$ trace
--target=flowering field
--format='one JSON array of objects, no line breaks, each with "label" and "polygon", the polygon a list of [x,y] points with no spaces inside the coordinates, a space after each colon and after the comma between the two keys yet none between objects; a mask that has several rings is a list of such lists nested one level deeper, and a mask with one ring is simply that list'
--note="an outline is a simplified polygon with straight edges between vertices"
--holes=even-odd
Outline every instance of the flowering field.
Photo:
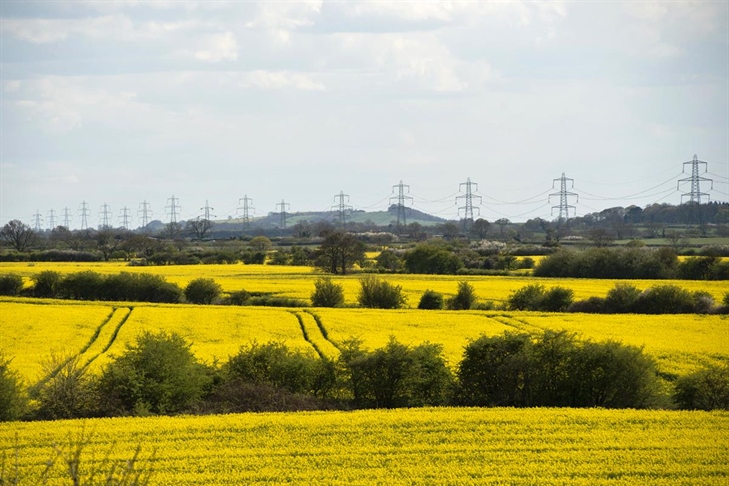
[{"label": "flowering field", "polygon": [[200,306],[184,304],[100,303],[36,299],[0,298],[0,351],[13,359],[12,365],[29,383],[41,379],[41,370],[52,352],[63,356],[80,354],[82,364],[89,363],[90,369],[99,370],[114,354],[118,354],[144,330],[176,332],[192,343],[192,351],[204,361],[225,360],[243,345],[253,342],[279,341],[291,348],[334,358],[338,357],[337,345],[350,338],[361,339],[365,347],[372,349],[384,346],[392,335],[406,345],[416,345],[426,341],[443,345],[444,355],[452,367],[459,362],[465,345],[482,334],[495,335],[507,331],[567,330],[596,341],[613,340],[644,347],[646,352],[657,360],[660,371],[681,376],[704,364],[729,361],[729,317],[717,315],[622,315],[489,311],[427,311],[414,309],[390,310],[348,308],[341,309],[319,308],[301,309],[225,306]]},{"label": "flowering field", "polygon": [[[616,485],[639,484],[672,485],[686,484],[723,485],[729,481],[729,413],[584,409],[465,409],[438,408],[343,412],[240,414],[209,416],[126,418],[0,424],[0,450],[17,452],[18,474],[29,479],[25,484],[34,484],[56,444],[62,448],[82,431],[91,438],[89,450],[82,460],[101,460],[109,449],[112,461],[130,458],[139,443],[142,447],[142,467],[152,467],[152,485],[295,484],[473,484]],[[61,477],[61,465],[54,466],[52,477]]]},{"label": "flowering field", "polygon": [[[200,265],[131,267],[122,262],[95,262],[91,263],[0,263],[0,274],[20,274],[29,283],[32,276],[44,270],[51,270],[68,273],[90,270],[104,274],[116,274],[122,272],[151,273],[163,276],[169,281],[184,287],[193,279],[201,277],[214,279],[227,292],[244,289],[250,292],[261,292],[308,301],[314,289],[314,281],[319,275],[310,267],[235,264],[229,265]],[[446,297],[456,294],[458,281],[467,281],[473,285],[480,300],[503,303],[512,292],[529,284],[540,283],[547,287],[560,286],[573,289],[576,301],[595,296],[603,297],[616,284],[616,280],[556,278],[538,278],[527,276],[481,276],[417,275],[403,274],[399,275],[380,275],[382,279],[401,286],[408,299],[407,306],[415,308],[425,290],[429,289],[442,293]],[[631,283],[642,290],[654,285],[673,284],[691,291],[702,290],[710,293],[719,302],[727,291],[726,281],[648,280],[622,280],[621,282]],[[346,303],[354,304],[360,287],[358,275],[333,276],[333,281],[343,285]]]}]

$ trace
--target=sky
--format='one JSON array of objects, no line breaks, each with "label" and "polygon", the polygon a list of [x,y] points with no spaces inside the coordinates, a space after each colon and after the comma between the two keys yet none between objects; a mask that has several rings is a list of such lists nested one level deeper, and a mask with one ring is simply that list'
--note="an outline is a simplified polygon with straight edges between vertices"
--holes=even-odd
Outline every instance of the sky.
[{"label": "sky", "polygon": [[44,228],[64,223],[65,210],[71,228],[80,228],[82,203],[86,203],[88,226],[101,224],[106,204],[109,224],[139,226],[143,201],[149,203],[152,219],[170,220],[171,197],[179,207],[178,220],[199,217],[206,206],[217,219],[240,217],[243,197],[252,198],[250,215],[264,216],[286,202],[288,211],[324,211],[338,204],[340,193],[352,208],[370,211],[386,209],[402,180],[414,208],[445,218],[463,217],[469,180],[475,218],[521,220],[558,217],[560,177],[565,174],[577,216],[611,207],[660,203],[680,204],[690,189],[691,164],[694,155],[707,163],[701,188],[714,201],[729,201],[729,2],[585,2],[269,1],[265,2],[123,1],[1,1],[0,6],[0,224],[15,219]]}]

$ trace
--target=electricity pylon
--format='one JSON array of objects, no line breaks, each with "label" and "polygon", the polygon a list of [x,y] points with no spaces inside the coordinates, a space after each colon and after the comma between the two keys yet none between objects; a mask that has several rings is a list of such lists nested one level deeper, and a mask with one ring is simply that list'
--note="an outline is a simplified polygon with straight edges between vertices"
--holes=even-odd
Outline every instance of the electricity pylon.
[{"label": "electricity pylon", "polygon": [[[478,184],[470,181],[470,176],[466,182],[459,185],[459,192],[465,184],[466,188],[465,194],[456,197],[456,205],[459,199],[465,199],[465,205],[458,208],[458,213],[460,217],[461,210],[464,210],[463,228],[464,232],[468,231],[474,220],[473,211],[474,213],[473,200],[478,198],[480,205],[483,197],[472,194],[476,191],[478,191]],[[480,208],[477,207],[478,214],[480,215]]]},{"label": "electricity pylon", "polygon": [[[345,226],[346,222],[346,217],[347,211],[352,211],[353,207],[344,203],[349,202],[349,195],[344,194],[342,190],[339,194],[334,196],[335,205],[331,207],[336,208],[337,218],[338,223],[342,226]],[[339,201],[337,204],[337,199]]]},{"label": "electricity pylon", "polygon": [[397,196],[390,197],[391,203],[393,199],[397,201],[397,227],[398,229],[406,225],[406,200],[410,200],[412,203],[413,199],[411,196],[406,196],[405,188],[409,194],[410,190],[410,186],[403,183],[402,179],[399,184],[393,186],[393,193],[395,188],[399,189],[398,190]]},{"label": "electricity pylon", "polygon": [[569,217],[569,208],[573,209],[573,213],[576,217],[576,206],[568,204],[568,198],[573,196],[577,198],[576,203],[578,202],[579,198],[578,194],[573,192],[569,192],[567,186],[568,181],[570,181],[570,189],[574,188],[574,179],[568,178],[562,173],[561,177],[553,180],[553,189],[555,182],[560,181],[560,191],[549,195],[548,202],[551,203],[551,197],[555,196],[559,196],[559,205],[552,206],[552,215],[554,212],[554,208],[559,210],[558,222],[566,221]]},{"label": "electricity pylon", "polygon": [[288,203],[284,203],[286,202],[282,199],[281,203],[276,203],[276,208],[277,210],[280,206],[281,207],[280,218],[280,225],[281,229],[286,229],[286,215],[287,217],[286,208],[288,206],[290,210],[290,204]]}]

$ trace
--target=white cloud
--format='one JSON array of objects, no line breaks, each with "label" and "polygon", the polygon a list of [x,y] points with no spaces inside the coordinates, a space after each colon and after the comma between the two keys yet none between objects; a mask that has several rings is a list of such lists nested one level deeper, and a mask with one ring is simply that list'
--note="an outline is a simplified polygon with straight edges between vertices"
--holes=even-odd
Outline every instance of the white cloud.
[{"label": "white cloud", "polygon": [[314,80],[306,74],[284,71],[277,72],[259,70],[243,75],[240,84],[243,87],[253,87],[265,89],[281,89],[290,88],[307,91],[321,91],[325,90],[325,86],[321,83]]},{"label": "white cloud", "polygon": [[195,59],[207,62],[233,61],[237,59],[238,55],[238,46],[235,38],[231,31],[225,33],[209,35],[202,38],[199,42],[199,47],[193,54]]}]

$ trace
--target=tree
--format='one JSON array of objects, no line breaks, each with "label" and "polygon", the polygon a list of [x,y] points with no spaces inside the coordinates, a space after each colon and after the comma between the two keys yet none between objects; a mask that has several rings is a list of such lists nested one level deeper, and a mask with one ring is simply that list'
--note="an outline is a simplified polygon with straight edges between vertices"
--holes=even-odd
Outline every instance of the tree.
[{"label": "tree", "polygon": [[352,233],[348,233],[341,231],[329,231],[324,233],[324,239],[317,251],[317,255],[316,262],[319,267],[334,274],[346,274],[348,269],[352,267],[355,262],[363,260],[365,255],[364,252],[365,247],[363,243],[356,238]]},{"label": "tree", "polygon": [[404,256],[404,262],[406,270],[411,273],[436,274],[454,274],[464,266],[463,261],[454,253],[445,246],[427,243],[422,243],[417,245],[414,249],[407,251]]},{"label": "tree", "polygon": [[34,230],[29,226],[18,220],[13,220],[4,225],[4,226],[0,231],[0,238],[6,241],[19,252],[23,252],[35,243],[37,236]]},{"label": "tree", "polygon": [[429,289],[427,289],[423,294],[420,300],[418,305],[418,309],[437,310],[443,308],[444,302],[442,294]]},{"label": "tree", "polygon": [[316,307],[339,307],[343,305],[344,301],[343,286],[335,283],[328,277],[321,277],[314,282],[315,289],[311,296],[312,305]]},{"label": "tree", "polygon": [[447,308],[450,310],[467,310],[472,308],[476,301],[475,289],[471,284],[465,281],[458,282],[458,290],[455,296],[448,299],[447,304]]},{"label": "tree", "polygon": [[608,246],[615,240],[608,232],[608,231],[602,228],[596,228],[589,231],[589,238],[595,246],[599,248]]},{"label": "tree", "polygon": [[43,365],[44,375],[51,377],[37,388],[39,406],[36,414],[40,419],[49,420],[79,418],[90,415],[95,407],[98,399],[94,394],[93,378],[87,372],[88,368],[81,365],[79,356],[67,356],[60,354],[51,354],[51,356]]},{"label": "tree", "polygon": [[474,221],[471,229],[474,234],[480,239],[486,238],[488,231],[490,227],[490,223],[486,220],[482,218],[479,218]]},{"label": "tree", "polygon": [[188,302],[199,304],[211,304],[220,296],[221,288],[213,279],[205,278],[198,278],[191,281],[184,290],[185,297]]},{"label": "tree", "polygon": [[271,240],[265,236],[256,236],[250,240],[249,245],[254,251],[259,252],[266,252],[271,248],[272,244]]},{"label": "tree", "polygon": [[198,240],[202,240],[208,232],[214,225],[213,221],[203,218],[198,217],[196,219],[187,221],[185,229],[192,235],[192,237]]},{"label": "tree", "polygon": [[407,300],[403,294],[401,286],[397,286],[380,279],[373,275],[368,275],[360,279],[361,288],[358,297],[359,304],[363,307],[370,308],[397,309],[403,307]]},{"label": "tree", "polygon": [[96,234],[94,238],[97,244],[97,248],[101,253],[104,261],[108,261],[114,252],[120,244],[122,240],[121,235],[108,228],[99,230]]},{"label": "tree", "polygon": [[499,226],[500,232],[500,238],[502,238],[503,240],[505,226],[506,227],[511,223],[509,219],[505,218],[501,218],[497,220],[496,219],[495,224]]},{"label": "tree", "polygon": [[212,381],[206,366],[198,362],[190,349],[190,345],[178,334],[163,331],[156,333],[147,331],[139,335],[133,343],[128,343],[124,352],[104,368],[99,379],[99,392],[105,399],[102,406],[106,408],[105,412],[111,414],[131,414],[142,415],[150,413],[164,414],[177,413],[190,409],[199,402],[206,388]]}]

